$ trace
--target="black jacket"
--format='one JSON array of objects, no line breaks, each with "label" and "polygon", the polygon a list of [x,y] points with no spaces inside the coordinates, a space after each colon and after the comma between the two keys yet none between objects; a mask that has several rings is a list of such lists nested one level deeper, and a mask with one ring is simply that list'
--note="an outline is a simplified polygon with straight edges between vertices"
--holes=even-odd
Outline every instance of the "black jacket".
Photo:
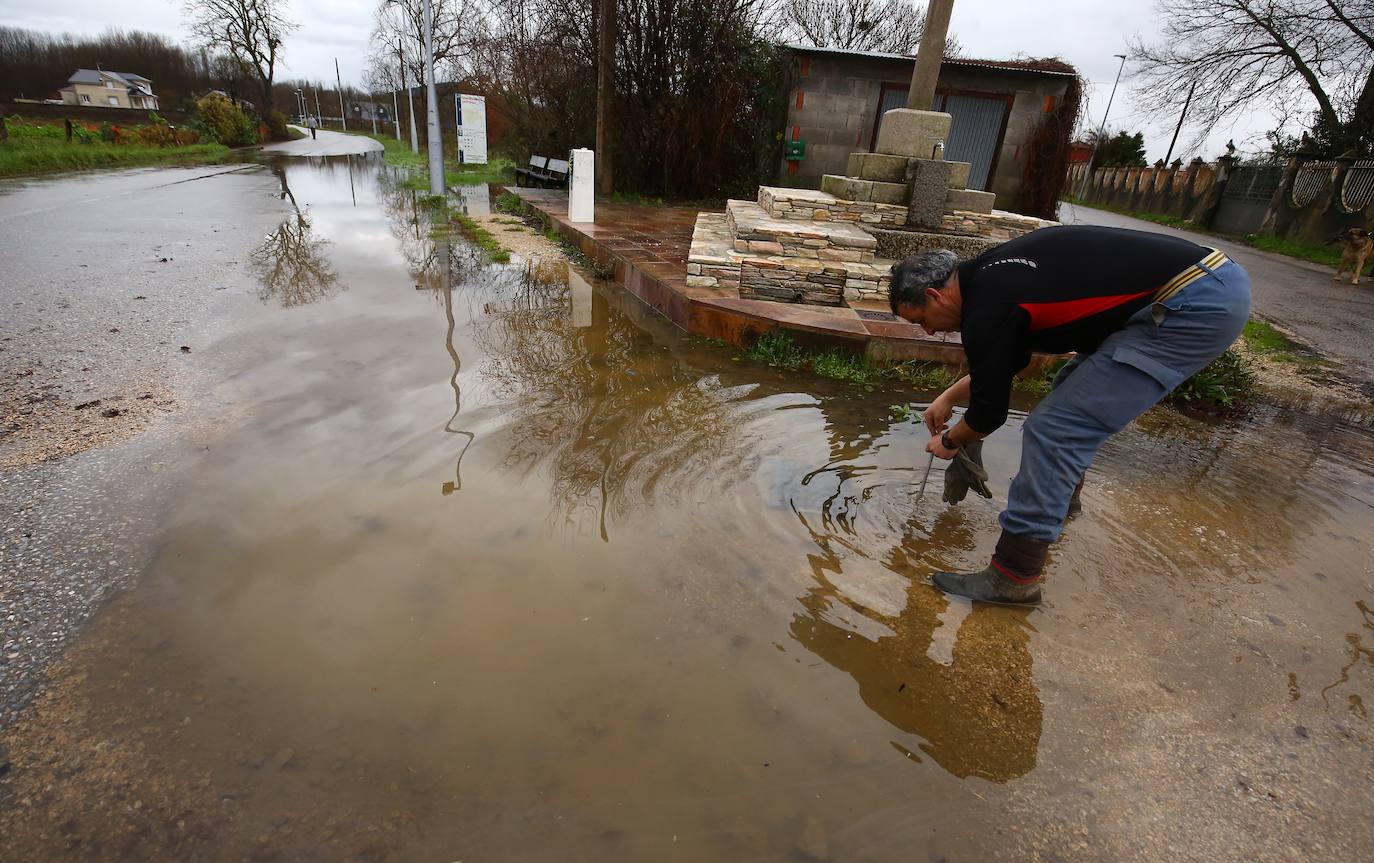
[{"label": "black jacket", "polygon": [[1061,226],[1040,229],[1005,243],[961,265],[958,272],[963,304],[961,334],[971,374],[971,401],[964,420],[978,433],[988,434],[1005,423],[1013,377],[1029,363],[1031,353],[1092,352],[1135,313],[1151,303],[1155,291],[1192,264],[1201,260],[1211,251],[1180,237],[1098,226]]}]

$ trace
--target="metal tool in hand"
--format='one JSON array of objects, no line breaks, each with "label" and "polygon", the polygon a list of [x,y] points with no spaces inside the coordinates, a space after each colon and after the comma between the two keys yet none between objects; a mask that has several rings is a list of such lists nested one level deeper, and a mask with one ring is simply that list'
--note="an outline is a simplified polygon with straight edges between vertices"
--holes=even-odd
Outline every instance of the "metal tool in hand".
[{"label": "metal tool in hand", "polygon": [[[931,452],[928,459],[923,478],[917,497],[917,501],[920,501],[924,493],[933,465],[935,454]],[[918,419],[918,421],[924,419],[923,414]]]},{"label": "metal tool in hand", "polygon": [[935,455],[932,451],[930,454],[923,478],[918,492],[917,501],[921,500],[931,472]]}]

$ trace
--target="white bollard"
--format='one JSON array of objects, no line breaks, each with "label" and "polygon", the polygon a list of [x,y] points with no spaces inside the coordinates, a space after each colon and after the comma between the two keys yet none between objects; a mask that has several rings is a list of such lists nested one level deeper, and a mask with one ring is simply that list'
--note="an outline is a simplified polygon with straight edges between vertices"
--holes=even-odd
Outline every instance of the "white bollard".
[{"label": "white bollard", "polygon": [[571,174],[569,182],[569,197],[568,220],[574,223],[590,223],[595,221],[594,212],[594,198],[595,182],[594,153],[591,149],[579,148],[571,152]]},{"label": "white bollard", "polygon": [[576,328],[587,328],[593,325],[593,289],[590,283],[570,267],[568,271],[568,276],[572,305],[572,326]]}]

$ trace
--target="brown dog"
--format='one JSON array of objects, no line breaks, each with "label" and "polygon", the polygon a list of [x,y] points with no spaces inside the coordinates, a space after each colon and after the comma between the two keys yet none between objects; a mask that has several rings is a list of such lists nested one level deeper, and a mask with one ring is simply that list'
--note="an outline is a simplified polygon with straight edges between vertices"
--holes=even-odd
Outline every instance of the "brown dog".
[{"label": "brown dog", "polygon": [[1344,269],[1349,265],[1353,265],[1351,283],[1357,286],[1360,282],[1360,276],[1366,261],[1374,252],[1374,238],[1368,231],[1358,228],[1351,228],[1336,235],[1330,242],[1339,242],[1342,246],[1342,257],[1333,279],[1339,280]]}]

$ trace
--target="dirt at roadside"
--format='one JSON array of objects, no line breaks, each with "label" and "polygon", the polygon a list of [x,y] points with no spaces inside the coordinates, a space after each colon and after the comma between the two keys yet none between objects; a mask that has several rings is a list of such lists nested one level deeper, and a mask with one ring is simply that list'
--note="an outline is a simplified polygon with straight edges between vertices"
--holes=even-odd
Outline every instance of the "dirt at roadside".
[{"label": "dirt at roadside", "polygon": [[510,215],[499,213],[471,216],[471,218],[491,233],[506,250],[523,258],[530,259],[568,261],[568,256],[561,246],[545,237],[539,230]]},{"label": "dirt at roadside", "polygon": [[9,372],[0,378],[0,469],[13,469],[65,457],[102,445],[123,441],[146,428],[152,418],[175,411],[176,402],[162,377],[148,372],[114,386],[100,387],[100,397],[88,397],[93,389],[91,379],[73,381],[41,359],[8,361]]},{"label": "dirt at roadside", "polygon": [[1294,349],[1284,358],[1252,349],[1243,338],[1237,340],[1232,349],[1250,362],[1255,372],[1256,384],[1266,399],[1286,404],[1300,404],[1327,411],[1349,411],[1368,412],[1374,409],[1374,384],[1359,382],[1344,374],[1341,368],[1316,350],[1300,342],[1290,333],[1279,328],[1294,344]]}]

